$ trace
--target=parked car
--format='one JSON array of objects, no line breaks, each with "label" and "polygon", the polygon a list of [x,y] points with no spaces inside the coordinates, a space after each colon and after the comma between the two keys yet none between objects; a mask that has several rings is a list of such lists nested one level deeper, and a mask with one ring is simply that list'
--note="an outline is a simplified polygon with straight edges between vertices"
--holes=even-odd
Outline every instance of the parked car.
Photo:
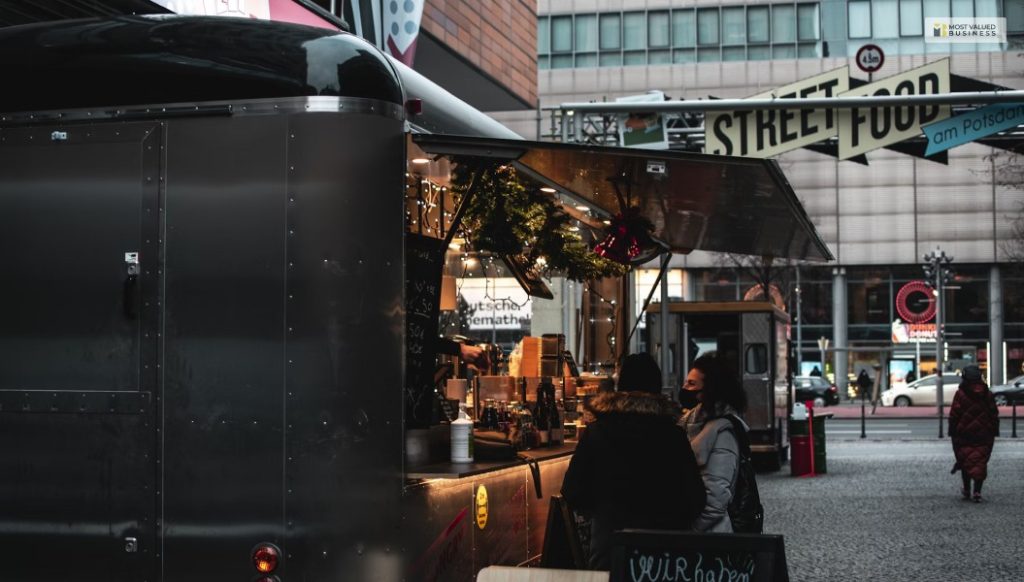
[{"label": "parked car", "polygon": [[1005,384],[994,386],[991,388],[997,405],[1002,406],[1010,404],[1015,402],[1020,403],[1024,402],[1024,374],[1012,379]]},{"label": "parked car", "polygon": [[814,407],[819,407],[838,404],[840,400],[837,387],[821,377],[811,376],[798,376],[793,378],[793,384],[795,392],[795,402],[813,401]]},{"label": "parked car", "polygon": [[[905,407],[915,405],[936,405],[936,397],[937,375],[930,375],[908,384],[890,389],[881,393],[880,399],[883,406]],[[959,386],[961,380],[959,375],[952,373],[946,373],[942,375],[943,381],[943,404],[951,405],[956,391]]]}]

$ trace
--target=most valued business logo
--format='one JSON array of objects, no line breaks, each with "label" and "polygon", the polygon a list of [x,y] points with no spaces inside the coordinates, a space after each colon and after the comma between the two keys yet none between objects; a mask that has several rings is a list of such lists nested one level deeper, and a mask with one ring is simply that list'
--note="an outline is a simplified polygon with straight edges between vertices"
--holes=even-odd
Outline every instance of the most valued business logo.
[{"label": "most valued business logo", "polygon": [[1006,34],[1007,30],[1005,18],[930,18],[925,18],[925,30],[930,32],[924,36],[926,43],[1007,43]]}]

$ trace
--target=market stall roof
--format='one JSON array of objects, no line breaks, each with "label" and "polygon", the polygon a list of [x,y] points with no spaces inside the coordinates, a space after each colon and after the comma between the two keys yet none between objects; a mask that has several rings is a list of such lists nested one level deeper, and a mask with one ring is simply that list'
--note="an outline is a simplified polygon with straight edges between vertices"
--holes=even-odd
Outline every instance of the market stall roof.
[{"label": "market stall roof", "polygon": [[412,140],[428,154],[484,157],[503,163],[510,163],[533,179],[557,189],[604,217],[621,213],[623,205],[640,207],[642,214],[655,225],[654,236],[668,245],[673,252],[686,253],[697,250],[826,262],[835,258],[820,237],[775,160],[610,147],[427,134],[418,134]]}]

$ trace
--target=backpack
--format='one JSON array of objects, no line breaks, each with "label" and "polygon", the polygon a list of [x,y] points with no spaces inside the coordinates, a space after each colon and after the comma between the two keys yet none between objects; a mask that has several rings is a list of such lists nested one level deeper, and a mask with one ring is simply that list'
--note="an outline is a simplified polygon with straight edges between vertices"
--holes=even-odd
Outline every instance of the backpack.
[{"label": "backpack", "polygon": [[728,510],[734,533],[746,533],[759,534],[763,533],[763,525],[764,511],[759,494],[751,454],[748,436],[743,423],[735,416],[730,414],[723,417],[732,423],[739,443],[739,464],[732,499],[729,505]]}]

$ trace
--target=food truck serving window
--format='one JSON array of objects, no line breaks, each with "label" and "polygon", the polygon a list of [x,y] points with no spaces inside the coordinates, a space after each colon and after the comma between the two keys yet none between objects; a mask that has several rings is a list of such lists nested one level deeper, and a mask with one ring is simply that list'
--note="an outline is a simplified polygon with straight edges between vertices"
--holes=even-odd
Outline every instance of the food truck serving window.
[{"label": "food truck serving window", "polygon": [[485,157],[515,166],[517,170],[553,188],[576,203],[588,207],[589,214],[599,220],[606,220],[633,207],[654,224],[654,236],[665,243],[673,252],[687,253],[695,249],[819,261],[832,260],[832,254],[818,235],[776,162],[768,160],[661,151],[656,153],[629,149],[539,142],[418,134],[412,140],[426,153],[438,155]]}]

